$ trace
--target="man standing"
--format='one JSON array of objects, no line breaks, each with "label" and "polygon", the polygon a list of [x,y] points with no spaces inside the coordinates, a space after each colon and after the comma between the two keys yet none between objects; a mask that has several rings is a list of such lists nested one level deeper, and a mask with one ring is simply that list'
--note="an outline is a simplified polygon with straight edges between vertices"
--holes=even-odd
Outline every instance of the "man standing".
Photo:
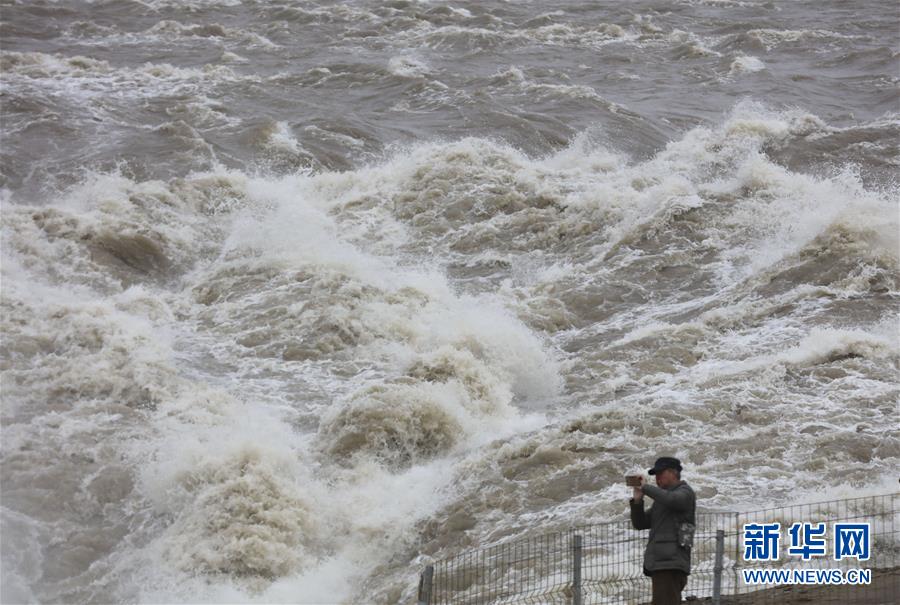
[{"label": "man standing", "polygon": [[[643,572],[652,578],[652,605],[673,605],[681,602],[681,593],[686,583],[691,564],[691,551],[695,521],[696,496],[693,490],[681,477],[682,467],[678,459],[670,457],[659,457],[650,471],[649,475],[655,475],[657,486],[646,484],[642,476],[640,487],[633,487],[633,496],[630,501],[631,521],[636,530],[650,529],[649,538],[644,555]],[[653,499],[653,505],[645,512],[643,499],[645,495]]]}]

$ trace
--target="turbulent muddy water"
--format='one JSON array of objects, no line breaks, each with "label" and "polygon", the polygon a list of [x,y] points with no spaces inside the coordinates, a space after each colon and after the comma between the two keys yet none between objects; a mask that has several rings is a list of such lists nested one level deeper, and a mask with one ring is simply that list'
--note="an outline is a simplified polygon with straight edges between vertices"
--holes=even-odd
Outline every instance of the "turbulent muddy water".
[{"label": "turbulent muddy water", "polygon": [[2,602],[410,602],[424,562],[507,539],[624,517],[627,493],[620,477],[662,455],[679,456],[703,507],[735,509],[896,490],[900,448],[897,429],[898,347],[898,4],[892,1],[370,2],[99,0],[91,2],[0,2],[2,137]]}]

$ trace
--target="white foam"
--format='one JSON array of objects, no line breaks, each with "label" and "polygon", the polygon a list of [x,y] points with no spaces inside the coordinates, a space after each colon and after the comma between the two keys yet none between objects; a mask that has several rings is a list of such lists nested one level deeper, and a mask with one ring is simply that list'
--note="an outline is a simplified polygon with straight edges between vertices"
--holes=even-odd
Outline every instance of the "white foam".
[{"label": "white foam", "polygon": [[286,151],[290,153],[297,154],[304,151],[300,143],[293,135],[289,125],[285,122],[281,121],[276,123],[274,128],[267,139],[267,146],[274,149]]},{"label": "white foam", "polygon": [[766,69],[765,63],[758,58],[751,56],[743,55],[735,58],[731,64],[729,74],[733,76],[743,73],[754,73]]},{"label": "white foam", "polygon": [[782,44],[789,43],[793,43],[807,39],[851,39],[860,37],[858,36],[850,36],[836,32],[822,29],[782,30],[767,28],[753,29],[746,32],[747,36],[760,42],[767,50],[771,50]]},{"label": "white foam", "polygon": [[421,77],[431,72],[431,70],[427,63],[419,58],[412,56],[400,56],[389,59],[388,70],[395,75],[403,77]]},{"label": "white foam", "polygon": [[[814,116],[744,103],[717,125],[697,127],[646,161],[631,161],[605,143],[601,132],[585,132],[559,152],[535,159],[507,145],[478,138],[420,143],[358,170],[271,178],[221,170],[170,183],[136,183],[121,175],[94,176],[50,205],[47,217],[34,219],[35,209],[4,211],[3,301],[23,305],[17,312],[60,340],[44,355],[38,339],[16,338],[34,360],[14,370],[25,386],[4,393],[4,414],[19,414],[28,401],[58,380],[76,388],[72,401],[119,407],[117,413],[71,413],[4,430],[4,439],[18,446],[43,430],[69,442],[106,431],[129,414],[127,432],[102,444],[140,479],[126,504],[132,531],[113,554],[116,577],[126,578],[121,601],[283,602],[359,599],[359,587],[394,555],[415,548],[417,525],[503,471],[532,441],[573,456],[583,447],[608,463],[632,466],[641,454],[676,434],[683,437],[683,449],[705,459],[703,487],[721,489],[719,500],[730,503],[753,490],[779,494],[797,481],[783,451],[761,434],[772,416],[784,418],[782,435],[798,427],[786,410],[845,415],[861,424],[867,412],[845,404],[855,396],[888,397],[892,384],[850,374],[829,397],[783,387],[793,372],[856,357],[879,368],[898,358],[895,332],[827,325],[812,326],[829,299],[863,295],[872,276],[896,260],[896,208],[889,196],[865,189],[851,171],[813,177],[788,171],[764,154],[765,147],[830,130]],[[590,290],[641,257],[633,250],[687,216],[701,250],[713,254],[719,290],[623,305],[583,328],[536,330],[523,300],[556,303],[571,317],[603,290]],[[146,280],[128,288],[111,278],[80,241],[98,230],[151,234],[164,242],[167,256],[181,265],[173,285]],[[864,266],[841,282],[799,285],[761,302],[752,289],[811,249],[845,244]],[[504,502],[492,522],[521,514],[534,524],[572,520],[587,507],[609,512],[611,504],[579,497],[536,511]],[[510,268],[501,285],[464,290],[446,274],[446,263],[462,260]],[[597,435],[548,428],[560,401],[582,414],[600,413]],[[503,236],[507,221],[546,210],[512,241],[497,237],[474,249],[452,246],[477,230]],[[27,599],[40,589],[25,571],[34,553],[25,552],[8,594]],[[298,144],[282,121],[267,140],[280,149],[296,152]],[[108,70],[103,64],[81,68],[38,56],[40,70]],[[667,353],[640,341],[658,338],[684,354],[683,360],[654,359]],[[747,483],[726,489],[722,480],[736,469],[747,471]],[[701,433],[721,450],[718,458],[696,446]],[[805,436],[791,442],[803,456],[816,441]],[[438,448],[415,439],[428,429],[438,436]],[[15,518],[27,541],[45,539]],[[528,79],[513,67],[502,77],[520,84]],[[747,463],[767,452],[773,453],[765,469]],[[659,416],[675,427],[670,434],[650,422]],[[305,347],[306,357],[285,355],[286,346]],[[584,246],[576,253],[555,246],[568,240]],[[694,319],[679,323],[672,317],[693,312]],[[578,392],[574,403],[562,377]],[[687,244],[679,258],[693,259]]]}]

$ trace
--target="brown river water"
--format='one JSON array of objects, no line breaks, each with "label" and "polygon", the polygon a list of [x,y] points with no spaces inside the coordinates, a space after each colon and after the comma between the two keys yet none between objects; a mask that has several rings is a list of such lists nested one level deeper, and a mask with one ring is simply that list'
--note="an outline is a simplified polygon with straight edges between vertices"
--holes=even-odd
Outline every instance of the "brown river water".
[{"label": "brown river water", "polygon": [[684,0],[631,2],[110,0],[1,2],[0,7],[0,200],[2,204],[0,517],[2,521],[2,603],[411,602],[423,563],[496,542],[625,516],[627,494],[621,475],[650,465],[657,455],[678,455],[703,508],[742,509],[897,490],[900,377],[898,224],[900,101],[897,2]]}]

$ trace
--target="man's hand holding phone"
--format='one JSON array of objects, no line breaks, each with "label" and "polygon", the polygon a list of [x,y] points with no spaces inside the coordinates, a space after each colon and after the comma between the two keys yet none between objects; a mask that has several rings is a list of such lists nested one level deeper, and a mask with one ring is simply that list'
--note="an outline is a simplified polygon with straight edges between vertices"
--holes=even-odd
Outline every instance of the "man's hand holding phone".
[{"label": "man's hand holding phone", "polygon": [[645,482],[643,475],[628,475],[626,478],[626,485],[632,487],[633,491],[633,499],[636,501],[641,501],[643,497],[643,493],[641,487]]}]

